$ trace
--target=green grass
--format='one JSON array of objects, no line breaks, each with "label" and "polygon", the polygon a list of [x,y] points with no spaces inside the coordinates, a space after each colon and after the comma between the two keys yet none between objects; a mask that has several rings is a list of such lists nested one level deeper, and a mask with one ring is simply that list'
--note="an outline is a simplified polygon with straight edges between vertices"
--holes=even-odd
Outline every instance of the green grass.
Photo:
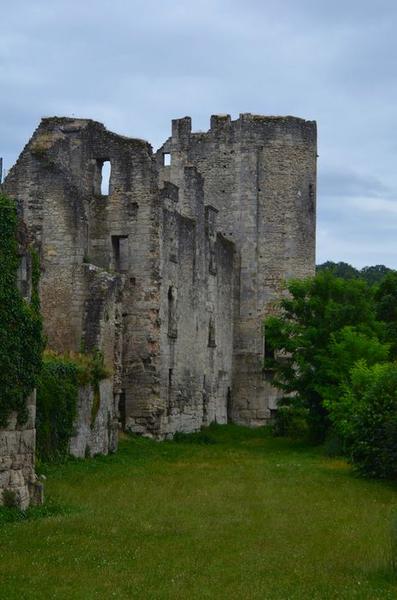
[{"label": "green grass", "polygon": [[25,519],[14,522],[0,519],[0,599],[109,599],[294,599],[397,599],[397,581],[390,569],[390,527],[397,505],[396,487],[383,483],[356,479],[342,460],[327,458],[318,450],[289,441],[272,439],[265,431],[226,426],[212,428],[201,434],[161,443],[134,437],[121,440],[119,452],[115,455],[45,467],[48,509],[34,509]]}]

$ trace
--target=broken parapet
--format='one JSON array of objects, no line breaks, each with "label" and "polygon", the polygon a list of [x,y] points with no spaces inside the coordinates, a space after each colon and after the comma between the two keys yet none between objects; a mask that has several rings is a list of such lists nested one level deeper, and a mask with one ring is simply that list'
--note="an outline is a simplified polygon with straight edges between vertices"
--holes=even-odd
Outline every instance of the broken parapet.
[{"label": "broken parapet", "polygon": [[35,408],[36,404],[35,393],[27,400],[28,420],[22,425],[17,424],[17,413],[12,413],[5,428],[0,430],[0,505],[15,506],[25,510],[30,505],[43,504],[43,485],[38,480],[35,473]]}]

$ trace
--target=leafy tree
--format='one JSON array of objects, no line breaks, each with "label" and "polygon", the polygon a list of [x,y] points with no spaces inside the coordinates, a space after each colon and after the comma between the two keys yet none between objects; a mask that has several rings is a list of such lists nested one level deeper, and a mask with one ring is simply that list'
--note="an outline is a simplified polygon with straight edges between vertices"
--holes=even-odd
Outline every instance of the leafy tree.
[{"label": "leafy tree", "polygon": [[280,316],[270,316],[265,323],[266,346],[274,353],[265,360],[265,369],[273,369],[275,385],[285,392],[285,405],[293,403],[307,409],[309,414],[309,423],[312,434],[319,440],[323,438],[329,424],[324,400],[330,400],[336,396],[339,386],[348,379],[350,370],[356,360],[364,358],[370,363],[386,359],[389,350],[378,341],[383,332],[383,326],[376,319],[373,296],[366,283],[360,280],[344,280],[334,276],[328,272],[324,272],[311,279],[288,282],[287,289],[290,294],[280,302]]},{"label": "leafy tree", "polygon": [[345,386],[344,393],[335,401],[329,405],[331,421],[344,442],[347,453],[352,463],[360,474],[373,477],[388,478],[397,478],[397,365],[393,363],[377,364],[370,367],[361,360],[352,370],[350,384]]},{"label": "leafy tree", "polygon": [[383,279],[375,293],[375,299],[377,315],[378,319],[385,323],[386,331],[386,340],[390,343],[392,356],[397,358],[397,272],[391,272]]},{"label": "leafy tree", "polygon": [[316,272],[319,273],[327,271],[338,277],[345,279],[364,279],[370,287],[379,283],[380,283],[387,274],[393,272],[393,270],[383,265],[366,266],[359,270],[347,263],[341,262],[336,263],[331,261],[326,261],[326,262],[316,266]]},{"label": "leafy tree", "polygon": [[359,279],[359,271],[355,268],[349,264],[345,262],[340,262],[336,263],[331,261],[326,261],[326,262],[316,266],[316,272],[319,273],[326,271],[331,272],[334,276],[343,278],[344,279]]},{"label": "leafy tree", "polygon": [[386,276],[390,273],[394,273],[393,270],[383,265],[376,265],[374,266],[369,266],[363,267],[360,271],[360,277],[364,279],[370,286],[375,285],[381,282],[384,278]]}]

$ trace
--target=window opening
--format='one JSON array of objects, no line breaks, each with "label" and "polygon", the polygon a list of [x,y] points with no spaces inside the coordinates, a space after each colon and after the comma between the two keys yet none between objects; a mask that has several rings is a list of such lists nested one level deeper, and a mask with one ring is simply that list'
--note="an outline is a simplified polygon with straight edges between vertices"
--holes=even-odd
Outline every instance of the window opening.
[{"label": "window opening", "polygon": [[169,153],[163,153],[163,166],[170,166],[171,164],[171,154]]},{"label": "window opening", "polygon": [[129,251],[128,236],[112,236],[113,263],[115,270],[120,272],[124,272],[128,270],[129,262]]},{"label": "window opening", "polygon": [[168,335],[170,338],[177,339],[177,326],[176,303],[176,291],[174,287],[170,285],[168,292]]},{"label": "window opening", "polygon": [[209,321],[208,338],[208,347],[216,347],[215,330],[215,323],[213,317],[211,316]]},{"label": "window opening", "polygon": [[102,162],[101,167],[101,195],[105,196],[109,195],[110,189],[111,166],[110,160],[106,160]]},{"label": "window opening", "polygon": [[227,422],[230,423],[232,422],[232,398],[231,389],[229,386],[227,389],[226,405],[227,407]]},{"label": "window opening", "polygon": [[126,400],[125,393],[126,392],[122,391],[119,396],[118,408],[119,414],[119,419],[123,430],[125,430],[126,420]]}]

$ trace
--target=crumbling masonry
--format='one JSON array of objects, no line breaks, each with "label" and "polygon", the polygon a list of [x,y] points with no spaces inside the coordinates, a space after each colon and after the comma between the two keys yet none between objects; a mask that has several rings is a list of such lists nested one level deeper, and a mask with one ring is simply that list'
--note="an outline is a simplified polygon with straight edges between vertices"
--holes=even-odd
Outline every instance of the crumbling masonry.
[{"label": "crumbling masonry", "polygon": [[[244,114],[234,121],[228,116],[213,116],[207,133],[192,133],[190,117],[172,121],[172,135],[154,155],[148,142],[115,135],[93,120],[44,118],[6,179],[4,187],[9,196],[16,198],[42,261],[41,296],[46,335],[50,347],[58,352],[100,349],[113,376],[104,384],[101,396],[101,423],[97,432],[99,452],[114,448],[118,419],[127,430],[160,438],[169,437],[177,431],[192,431],[214,421],[260,425],[267,422],[276,406],[276,394],[263,372],[265,341],[261,323],[281,293],[284,279],[309,276],[315,271],[316,123],[292,117],[267,117]],[[109,190],[101,189],[103,167],[109,161],[111,169]]]}]

